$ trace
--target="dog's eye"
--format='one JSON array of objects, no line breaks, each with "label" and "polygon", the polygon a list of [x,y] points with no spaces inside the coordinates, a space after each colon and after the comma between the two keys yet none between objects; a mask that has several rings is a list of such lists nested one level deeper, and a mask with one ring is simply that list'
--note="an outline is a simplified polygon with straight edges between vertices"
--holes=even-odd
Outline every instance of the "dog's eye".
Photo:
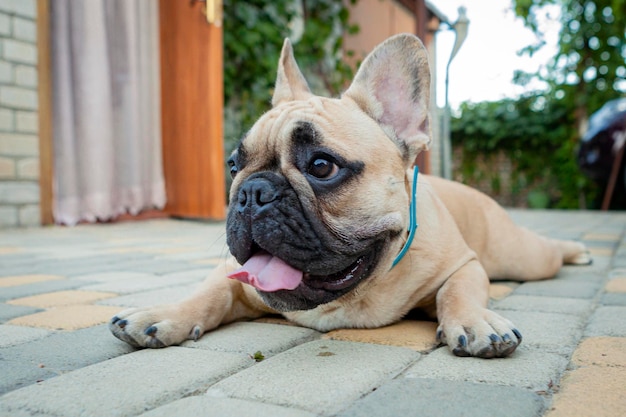
[{"label": "dog's eye", "polygon": [[335,176],[339,171],[339,167],[335,163],[323,158],[315,158],[310,164],[308,168],[307,172],[314,177],[320,179],[329,179]]},{"label": "dog's eye", "polygon": [[232,159],[227,161],[231,178],[234,178],[238,172],[238,168],[233,160]]}]

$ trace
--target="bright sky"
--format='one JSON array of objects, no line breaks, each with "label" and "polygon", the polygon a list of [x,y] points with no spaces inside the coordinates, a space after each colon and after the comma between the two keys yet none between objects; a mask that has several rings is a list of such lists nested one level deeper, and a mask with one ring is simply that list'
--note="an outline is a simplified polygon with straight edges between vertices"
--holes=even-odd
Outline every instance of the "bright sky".
[{"label": "bright sky", "polygon": [[[528,45],[536,43],[536,37],[529,29],[525,28],[521,19],[516,18],[511,5],[511,0],[433,0],[432,3],[454,23],[458,18],[458,6],[465,6],[470,23],[467,38],[451,64],[449,79],[449,99],[452,109],[457,108],[462,101],[478,102],[496,100],[506,97],[516,97],[526,90],[511,83],[515,69],[522,69],[528,72],[535,71],[555,54],[559,24],[555,19],[544,19],[544,30],[547,34],[546,41],[549,43],[531,58],[526,55],[522,57],[516,55],[518,51]],[[438,93],[437,101],[439,106],[444,106],[445,70],[454,41],[454,33],[449,30],[443,30],[438,35],[437,41]]]}]

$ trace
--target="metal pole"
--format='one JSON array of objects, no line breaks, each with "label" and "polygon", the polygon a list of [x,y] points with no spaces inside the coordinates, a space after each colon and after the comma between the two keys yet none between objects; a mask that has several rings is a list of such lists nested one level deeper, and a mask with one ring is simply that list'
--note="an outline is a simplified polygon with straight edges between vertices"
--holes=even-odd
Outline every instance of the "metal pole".
[{"label": "metal pole", "polygon": [[449,93],[449,71],[452,61],[458,52],[465,40],[467,36],[469,21],[466,15],[466,7],[459,7],[458,11],[459,15],[457,20],[451,27],[455,34],[455,42],[446,66],[445,83],[445,103],[443,120],[442,151],[442,173],[444,178],[448,179],[452,179],[452,149],[450,135],[450,116]]}]

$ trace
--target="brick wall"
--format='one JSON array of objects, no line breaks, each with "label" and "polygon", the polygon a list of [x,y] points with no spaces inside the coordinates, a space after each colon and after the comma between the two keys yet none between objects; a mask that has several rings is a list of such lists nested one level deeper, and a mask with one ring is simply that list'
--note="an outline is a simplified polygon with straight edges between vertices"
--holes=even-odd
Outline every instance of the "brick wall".
[{"label": "brick wall", "polygon": [[39,200],[38,119],[36,23],[36,0],[0,0],[0,227],[33,226],[40,225]]}]

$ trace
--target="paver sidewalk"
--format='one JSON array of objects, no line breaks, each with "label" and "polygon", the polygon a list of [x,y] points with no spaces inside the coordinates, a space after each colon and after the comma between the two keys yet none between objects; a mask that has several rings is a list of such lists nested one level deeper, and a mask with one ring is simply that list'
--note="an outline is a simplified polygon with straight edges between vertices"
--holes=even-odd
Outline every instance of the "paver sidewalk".
[{"label": "paver sidewalk", "polygon": [[155,350],[136,350],[112,337],[105,324],[111,316],[123,308],[171,302],[187,296],[227,251],[223,224],[167,220],[0,231],[0,416],[247,416],[521,416],[626,416],[626,213],[542,211],[510,211],[517,222],[551,237],[580,239],[588,245],[595,259],[592,266],[564,268],[554,280],[524,283],[498,282],[491,285],[491,307],[517,324],[525,340],[511,358],[490,360],[454,357],[446,347],[435,347],[435,323],[410,319],[379,330],[338,330],[324,334],[289,324],[277,317],[231,324],[181,346]]}]

